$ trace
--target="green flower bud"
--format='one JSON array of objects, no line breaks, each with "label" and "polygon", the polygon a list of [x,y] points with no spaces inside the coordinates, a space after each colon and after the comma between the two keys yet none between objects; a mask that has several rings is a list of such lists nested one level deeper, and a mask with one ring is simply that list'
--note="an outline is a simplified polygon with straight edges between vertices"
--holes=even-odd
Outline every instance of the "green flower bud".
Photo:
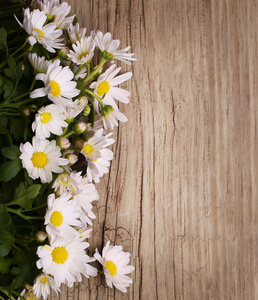
[{"label": "green flower bud", "polygon": [[48,236],[46,232],[42,231],[38,231],[36,236],[36,240],[39,242],[44,242]]},{"label": "green flower bud", "polygon": [[73,128],[76,133],[79,134],[83,133],[86,129],[87,127],[86,123],[82,122],[77,122],[79,123],[75,124]]},{"label": "green flower bud", "polygon": [[82,112],[82,113],[84,116],[88,116],[90,114],[91,110],[90,106],[88,105],[86,105],[83,111]]},{"label": "green flower bud", "polygon": [[110,105],[105,105],[105,106],[101,108],[101,115],[104,117],[111,113],[113,110],[114,112],[114,108]]}]

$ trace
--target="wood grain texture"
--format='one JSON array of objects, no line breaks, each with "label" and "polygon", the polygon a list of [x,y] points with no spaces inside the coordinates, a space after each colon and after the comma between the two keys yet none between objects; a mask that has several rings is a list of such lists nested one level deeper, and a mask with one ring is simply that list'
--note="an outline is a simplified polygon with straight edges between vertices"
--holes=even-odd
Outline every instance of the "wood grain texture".
[{"label": "wood grain texture", "polygon": [[120,39],[122,48],[130,44],[138,59],[137,63],[122,70],[133,70],[134,77],[123,86],[131,92],[131,103],[119,106],[130,120],[115,131],[116,144],[112,148],[115,154],[110,171],[97,186],[101,197],[94,209],[97,216],[91,241],[91,255],[96,247],[100,250],[107,240],[123,245],[124,250],[131,252],[131,263],[136,267],[132,277],[134,282],[126,294],[106,287],[102,276],[86,280],[70,289],[62,288],[61,299],[120,300],[182,299],[187,300],[213,299],[253,300],[258,299],[258,195],[257,180],[258,158],[257,130],[258,72],[258,0],[108,0],[69,0],[73,11],[82,25],[89,30],[95,29],[111,32],[114,37]]}]

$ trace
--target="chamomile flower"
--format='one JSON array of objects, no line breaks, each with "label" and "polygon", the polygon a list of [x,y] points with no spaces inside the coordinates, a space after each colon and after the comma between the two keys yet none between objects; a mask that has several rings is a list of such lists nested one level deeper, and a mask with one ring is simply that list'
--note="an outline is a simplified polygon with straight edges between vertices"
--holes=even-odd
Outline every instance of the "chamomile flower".
[{"label": "chamomile flower", "polygon": [[68,54],[68,58],[77,65],[83,65],[90,62],[94,54],[95,44],[95,43],[92,37],[90,36],[88,37],[82,37],[80,41],[76,41],[76,44],[72,44],[73,50],[75,51],[70,50],[70,54]]},{"label": "chamomile flower", "polygon": [[101,115],[103,116],[103,120],[104,128],[105,130],[109,129],[113,130],[115,126],[118,126],[118,120],[122,122],[127,122],[128,120],[126,116],[118,110],[114,110],[114,108],[113,107],[109,105],[105,105],[101,110]]},{"label": "chamomile flower", "polygon": [[86,37],[86,33],[87,29],[85,28],[80,28],[80,26],[78,22],[75,25],[71,24],[70,25],[67,30],[68,32],[69,37],[71,42],[74,44],[78,41],[82,40],[81,39]]},{"label": "chamomile flower", "polygon": [[88,141],[84,142],[81,152],[86,158],[86,159],[90,160],[97,159],[101,157],[101,153],[100,151],[104,148],[114,143],[114,139],[110,138],[109,137],[114,133],[110,133],[104,136],[103,133],[103,129],[100,129],[96,131],[93,137],[91,137]]},{"label": "chamomile flower", "polygon": [[44,56],[42,57],[37,56],[37,54],[35,53],[29,53],[28,56],[28,58],[36,74],[39,73],[46,73],[47,71],[47,69],[51,62],[47,60],[46,60]]},{"label": "chamomile flower", "polygon": [[58,176],[56,180],[52,186],[55,190],[55,192],[59,195],[65,192],[71,193],[73,199],[80,208],[81,213],[79,218],[84,225],[87,224],[93,225],[90,219],[95,219],[96,217],[92,210],[92,206],[91,202],[98,200],[99,196],[94,184],[89,183],[87,177],[81,176],[81,172],[72,172],[71,174],[65,173]]},{"label": "chamomile flower", "polygon": [[34,45],[37,42],[41,44],[50,52],[54,53],[56,49],[60,49],[65,45],[61,43],[64,40],[60,37],[63,33],[61,29],[56,29],[56,24],[52,22],[45,25],[47,18],[44,11],[40,11],[39,9],[34,9],[31,13],[29,8],[24,10],[24,15],[23,24],[19,22],[17,18],[16,19],[19,24],[30,36],[26,39],[30,45]]},{"label": "chamomile flower", "polygon": [[82,279],[80,275],[86,273],[87,264],[89,259],[84,250],[89,247],[89,243],[80,241],[79,239],[72,240],[68,240],[58,239],[49,245],[39,246],[37,252],[39,259],[36,264],[39,269],[43,269],[44,273],[52,275],[58,287],[63,283],[67,284],[70,288],[76,280],[80,281]]},{"label": "chamomile flower", "polygon": [[45,217],[45,221],[44,225],[46,225],[46,230],[50,237],[53,242],[57,237],[61,237],[68,240],[72,240],[80,235],[72,226],[80,226],[81,222],[77,219],[80,217],[80,210],[79,212],[80,207],[76,203],[76,201],[70,199],[73,194],[62,194],[59,198],[55,198],[55,194],[50,194],[48,197],[48,206]]},{"label": "chamomile flower", "polygon": [[33,287],[33,292],[37,298],[39,298],[43,297],[44,300],[46,300],[52,289],[53,290],[54,290],[57,296],[61,292],[59,288],[60,287],[57,287],[56,283],[53,277],[48,275],[44,273],[43,273],[36,277]]},{"label": "chamomile flower", "polygon": [[39,0],[35,2],[37,3],[33,3],[34,7],[38,8],[42,11],[44,11],[47,16],[48,21],[50,20],[56,23],[56,27],[60,29],[66,29],[69,24],[73,22],[74,16],[69,17],[65,17],[70,13],[71,7],[67,2],[59,3],[59,1],[53,0],[51,1],[47,0],[39,1]]},{"label": "chamomile flower", "polygon": [[89,160],[88,162],[87,171],[87,175],[89,182],[95,181],[93,182],[98,183],[101,181],[99,180],[104,174],[108,173],[108,169],[110,165],[110,162],[113,158],[113,152],[110,150],[105,148],[100,151],[101,155],[101,157],[97,159]]},{"label": "chamomile flower", "polygon": [[55,64],[51,64],[48,69],[46,74],[40,73],[36,75],[36,79],[44,82],[45,87],[37,89],[31,92],[30,97],[33,98],[43,97],[47,95],[48,97],[54,104],[66,107],[67,106],[75,106],[71,98],[77,96],[80,92],[76,87],[77,83],[72,80],[74,76],[73,72],[69,68],[68,66],[64,67],[60,66],[56,66]]},{"label": "chamomile flower", "polygon": [[59,166],[64,166],[68,164],[68,160],[60,157],[61,153],[60,148],[56,144],[54,140],[50,142],[47,140],[43,140],[33,137],[31,145],[29,142],[20,145],[20,149],[21,153],[20,157],[23,166],[27,171],[30,177],[34,179],[40,178],[42,183],[51,182],[52,178],[52,172],[59,173],[63,172],[63,169]]},{"label": "chamomile flower", "polygon": [[35,117],[35,121],[32,124],[32,130],[37,132],[36,133],[36,137],[42,139],[44,139],[50,137],[50,133],[52,133],[58,136],[62,135],[63,131],[62,127],[63,128],[67,127],[68,125],[65,121],[65,108],[58,106],[54,104],[52,104],[45,107],[41,107]]},{"label": "chamomile flower", "polygon": [[98,77],[97,81],[93,82],[90,86],[99,97],[104,97],[102,100],[104,104],[109,105],[111,105],[115,110],[119,110],[114,100],[115,99],[120,101],[124,103],[129,103],[129,101],[128,97],[130,96],[130,92],[127,91],[121,88],[116,87],[117,85],[126,81],[131,78],[132,74],[131,72],[127,72],[123,74],[116,77],[115,77],[119,72],[121,70],[120,66],[118,69],[115,65],[110,66],[105,72]]},{"label": "chamomile flower", "polygon": [[126,52],[130,50],[130,46],[120,50],[116,50],[118,49],[120,45],[120,41],[118,40],[112,40],[111,32],[110,34],[109,32],[104,35],[101,31],[99,31],[95,34],[93,31],[92,34],[96,43],[96,46],[100,49],[100,53],[101,57],[102,57],[113,62],[113,58],[121,61],[129,65],[131,65],[131,61],[135,61],[138,59],[131,57],[135,54],[133,53],[128,53]]},{"label": "chamomile flower", "polygon": [[110,245],[110,241],[108,241],[106,245],[102,251],[102,257],[99,253],[97,248],[94,257],[102,264],[106,280],[107,285],[112,288],[112,284],[118,289],[123,292],[127,292],[126,287],[129,287],[132,283],[132,279],[125,275],[131,273],[134,269],[134,267],[128,264],[130,260],[130,253],[122,251],[122,246],[114,246]]}]

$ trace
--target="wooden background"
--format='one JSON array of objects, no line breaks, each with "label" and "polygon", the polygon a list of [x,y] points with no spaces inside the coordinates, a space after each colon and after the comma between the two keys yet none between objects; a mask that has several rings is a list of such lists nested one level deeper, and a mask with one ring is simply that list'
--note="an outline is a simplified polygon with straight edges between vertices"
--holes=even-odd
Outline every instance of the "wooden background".
[{"label": "wooden background", "polygon": [[257,131],[258,71],[258,0],[69,0],[73,11],[82,25],[88,28],[88,34],[93,28],[111,32],[114,37],[120,39],[122,48],[130,44],[139,61],[123,70],[133,70],[134,76],[125,86],[131,93],[131,101],[128,105],[122,104],[120,108],[129,118],[128,122],[120,126],[116,133],[117,142],[112,148],[115,154],[110,171],[97,186],[101,198],[94,209],[98,219],[95,223],[91,242],[91,254],[97,246],[100,250],[108,239],[117,244],[122,244],[125,250],[131,252],[131,264],[136,267],[132,277],[134,282],[126,294],[105,286],[103,277],[92,278],[67,290],[63,286],[61,299],[107,299],[126,300],[179,299],[190,300],[211,299],[224,300],[228,299],[251,300],[258,299],[258,196],[257,179],[258,157]]}]

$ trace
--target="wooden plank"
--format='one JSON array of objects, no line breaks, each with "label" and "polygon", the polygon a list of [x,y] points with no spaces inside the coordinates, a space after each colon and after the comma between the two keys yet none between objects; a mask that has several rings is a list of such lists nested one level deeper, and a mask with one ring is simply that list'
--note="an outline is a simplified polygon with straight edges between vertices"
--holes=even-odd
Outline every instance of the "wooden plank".
[{"label": "wooden plank", "polygon": [[107,240],[123,245],[124,249],[132,254],[131,263],[136,267],[132,277],[134,282],[127,294],[107,288],[101,276],[87,280],[71,289],[62,288],[62,299],[141,299],[145,300],[160,299],[240,299],[258,299],[258,192],[257,185],[258,151],[257,145],[258,54],[257,50],[258,4],[256,0],[227,0],[223,1],[201,0],[108,0],[69,0],[73,10],[81,24],[89,30],[96,29],[111,32],[114,37],[120,39],[122,48],[130,44],[138,59],[131,68],[123,66],[123,70],[132,70],[135,76],[124,86],[132,93],[130,104],[119,106],[129,119],[128,123],[121,125],[115,133],[116,143],[112,149],[115,154],[110,171],[97,186],[101,198],[94,208],[97,216],[91,240],[90,254],[96,247],[100,249]]}]

